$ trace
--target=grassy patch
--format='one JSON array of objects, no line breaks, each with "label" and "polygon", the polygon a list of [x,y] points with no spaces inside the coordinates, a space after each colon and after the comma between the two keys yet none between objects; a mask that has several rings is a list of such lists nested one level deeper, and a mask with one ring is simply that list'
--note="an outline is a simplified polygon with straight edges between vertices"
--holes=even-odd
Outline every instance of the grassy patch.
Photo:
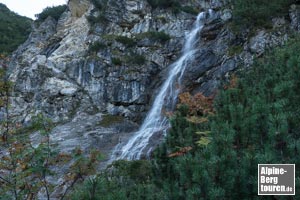
[{"label": "grassy patch", "polygon": [[234,46],[230,46],[228,50],[228,54],[229,56],[233,56],[239,54],[243,51],[243,46],[239,45],[232,45]]},{"label": "grassy patch", "polygon": [[120,123],[124,121],[124,118],[122,116],[112,115],[103,115],[101,122],[100,120],[100,125],[104,127],[109,127],[115,124]]}]

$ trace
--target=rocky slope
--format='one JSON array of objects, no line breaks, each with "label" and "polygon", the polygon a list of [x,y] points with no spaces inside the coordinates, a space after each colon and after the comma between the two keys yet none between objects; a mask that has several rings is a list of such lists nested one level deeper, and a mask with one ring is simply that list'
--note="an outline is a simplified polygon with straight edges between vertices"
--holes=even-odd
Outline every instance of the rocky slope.
[{"label": "rocky slope", "polygon": [[[97,148],[107,154],[122,140],[126,140],[132,131],[136,130],[147,112],[156,93],[167,72],[169,64],[176,60],[183,44],[185,32],[190,29],[197,15],[180,10],[175,12],[170,8],[152,8],[146,0],[108,0],[100,6],[95,7],[89,0],[69,0],[68,9],[57,22],[49,17],[40,25],[36,24],[33,31],[27,41],[13,54],[9,67],[10,79],[15,83],[12,101],[12,115],[16,115],[24,124],[29,123],[32,116],[41,113],[52,119],[57,125],[52,132],[51,137],[54,143],[58,143],[61,151],[69,151],[77,146],[87,151],[91,148]],[[201,92],[207,95],[212,95],[218,87],[221,81],[229,77],[229,74],[240,66],[247,66],[251,64],[254,56],[260,56],[267,48],[284,43],[293,29],[299,30],[299,8],[294,4],[290,10],[291,23],[284,19],[274,19],[273,30],[259,30],[252,37],[238,38],[230,30],[228,24],[232,16],[230,8],[226,0],[217,0],[208,2],[204,0],[196,1],[186,0],[181,2],[184,8],[193,8],[198,11],[213,8],[215,17],[205,25],[200,35],[201,39],[198,45],[195,62],[191,63],[184,76],[184,84],[181,89],[194,93]],[[238,52],[230,53],[237,40],[242,42],[242,49]],[[33,134],[33,139],[37,139]]]}]

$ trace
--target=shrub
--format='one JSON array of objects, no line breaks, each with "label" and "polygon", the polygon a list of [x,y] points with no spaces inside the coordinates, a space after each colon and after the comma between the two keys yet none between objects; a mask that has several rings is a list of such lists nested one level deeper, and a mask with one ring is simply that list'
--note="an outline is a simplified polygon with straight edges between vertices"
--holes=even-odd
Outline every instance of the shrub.
[{"label": "shrub", "polygon": [[176,0],[147,0],[147,2],[154,8],[158,8],[156,7],[162,8],[166,8],[176,6],[180,5],[178,4],[180,3]]},{"label": "shrub", "polygon": [[171,37],[167,34],[161,31],[162,32],[150,32],[150,38],[154,39],[163,43],[168,42],[166,41],[170,40]]},{"label": "shrub", "polygon": [[190,14],[197,15],[199,12],[199,10],[194,7],[190,6],[184,6],[179,9],[182,11]]},{"label": "shrub", "polygon": [[58,5],[60,6],[47,7],[44,9],[43,10],[40,14],[36,14],[35,16],[37,19],[37,21],[44,21],[47,17],[51,16],[52,17],[56,20],[58,20],[61,15],[67,8],[67,6],[65,5]]},{"label": "shrub", "polygon": [[112,64],[117,65],[122,65],[122,61],[120,59],[113,57],[112,60]]},{"label": "shrub", "polygon": [[233,56],[237,54],[240,54],[243,50],[243,46],[241,45],[233,45],[231,46],[230,46],[228,50],[228,54],[229,56]]},{"label": "shrub", "polygon": [[107,48],[106,44],[105,44],[101,42],[98,41],[94,42],[91,46],[90,44],[89,51],[90,52],[98,52],[100,50],[105,48],[106,46]]},{"label": "shrub", "polygon": [[136,45],[136,41],[134,39],[123,36],[117,36],[115,39],[116,41],[121,43],[127,47],[134,47],[132,46]]},{"label": "shrub", "polygon": [[[93,9],[91,13],[88,17],[87,15],[87,20],[93,25],[97,23],[101,23],[105,25],[108,21],[106,17],[105,18],[105,13],[107,6],[107,0],[91,0],[91,1],[94,5],[96,9],[94,11]],[[99,12],[97,16],[94,16],[94,13],[98,10]]]},{"label": "shrub", "polygon": [[97,17],[95,17],[95,16],[91,14],[92,15],[89,15],[86,17],[89,23],[93,25],[97,23]]},{"label": "shrub", "polygon": [[92,4],[98,9],[101,10],[105,8],[107,3],[107,1],[105,0],[91,0]]},{"label": "shrub", "polygon": [[139,65],[143,65],[146,61],[145,57],[142,55],[135,54],[132,56],[136,59],[133,60],[135,64]]},{"label": "shrub", "polygon": [[147,180],[151,174],[151,166],[149,162],[150,161],[144,160],[129,161],[123,160],[114,161],[112,165],[117,169],[118,175],[123,176],[127,176],[134,180],[141,182],[143,182],[147,181]]},{"label": "shrub", "polygon": [[98,16],[91,15],[87,16],[87,19],[91,25],[93,25],[97,23],[104,24],[104,25],[108,23],[108,21],[104,14],[105,13],[100,12]]}]

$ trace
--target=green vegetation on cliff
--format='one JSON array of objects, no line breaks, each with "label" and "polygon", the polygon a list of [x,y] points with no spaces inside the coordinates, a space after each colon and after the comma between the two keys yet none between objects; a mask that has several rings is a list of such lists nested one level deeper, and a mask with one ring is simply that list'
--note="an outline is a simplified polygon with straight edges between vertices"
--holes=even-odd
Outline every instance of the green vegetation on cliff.
[{"label": "green vegetation on cliff", "polygon": [[[0,54],[9,54],[16,50],[18,46],[25,42],[31,31],[31,26],[32,20],[29,18],[21,16],[9,10],[5,5],[0,3]],[[50,16],[57,20],[58,20],[62,13],[66,10],[67,6],[65,5],[59,5],[61,6],[48,7],[43,10],[40,14],[36,14],[37,20],[39,22],[41,22]]]},{"label": "green vegetation on cliff", "polygon": [[258,27],[264,26],[265,27],[270,27],[272,17],[284,17],[287,15],[289,7],[291,4],[296,2],[296,0],[271,0],[273,1],[267,0],[233,0],[233,15],[234,19],[233,22],[236,28],[245,29],[245,28]]},{"label": "green vegetation on cliff", "polygon": [[161,8],[165,9],[167,8],[171,8],[174,13],[179,13],[181,11],[195,15],[196,15],[200,12],[199,11],[197,8],[190,6],[182,6],[180,1],[176,0],[147,0],[147,1],[151,6],[153,8]]},{"label": "green vegetation on cliff", "polygon": [[5,5],[0,3],[0,54],[8,54],[15,50],[18,46],[24,42],[30,33],[31,31],[31,24],[32,20],[26,17],[21,16],[9,10]]}]

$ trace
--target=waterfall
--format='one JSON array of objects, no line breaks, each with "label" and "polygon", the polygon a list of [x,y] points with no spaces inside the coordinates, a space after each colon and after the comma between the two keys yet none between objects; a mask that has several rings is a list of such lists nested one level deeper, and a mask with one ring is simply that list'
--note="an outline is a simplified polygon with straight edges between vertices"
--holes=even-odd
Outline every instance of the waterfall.
[{"label": "waterfall", "polygon": [[149,143],[150,138],[156,133],[161,133],[165,134],[166,131],[169,127],[169,123],[167,119],[163,114],[164,105],[174,107],[179,91],[180,93],[180,88],[176,87],[176,85],[180,85],[182,77],[187,66],[194,58],[194,54],[196,50],[195,45],[198,40],[198,33],[202,30],[207,15],[212,15],[212,11],[210,9],[209,13],[202,12],[198,15],[193,27],[191,31],[187,35],[186,33],[185,42],[182,52],[182,56],[174,63],[170,65],[170,70],[167,78],[161,87],[159,92],[155,99],[151,109],[147,115],[143,123],[138,131],[134,133],[132,137],[128,140],[127,144],[119,144],[115,149],[112,155],[111,160],[126,159],[128,160],[139,159],[143,153],[150,153],[151,149],[146,149]]}]

